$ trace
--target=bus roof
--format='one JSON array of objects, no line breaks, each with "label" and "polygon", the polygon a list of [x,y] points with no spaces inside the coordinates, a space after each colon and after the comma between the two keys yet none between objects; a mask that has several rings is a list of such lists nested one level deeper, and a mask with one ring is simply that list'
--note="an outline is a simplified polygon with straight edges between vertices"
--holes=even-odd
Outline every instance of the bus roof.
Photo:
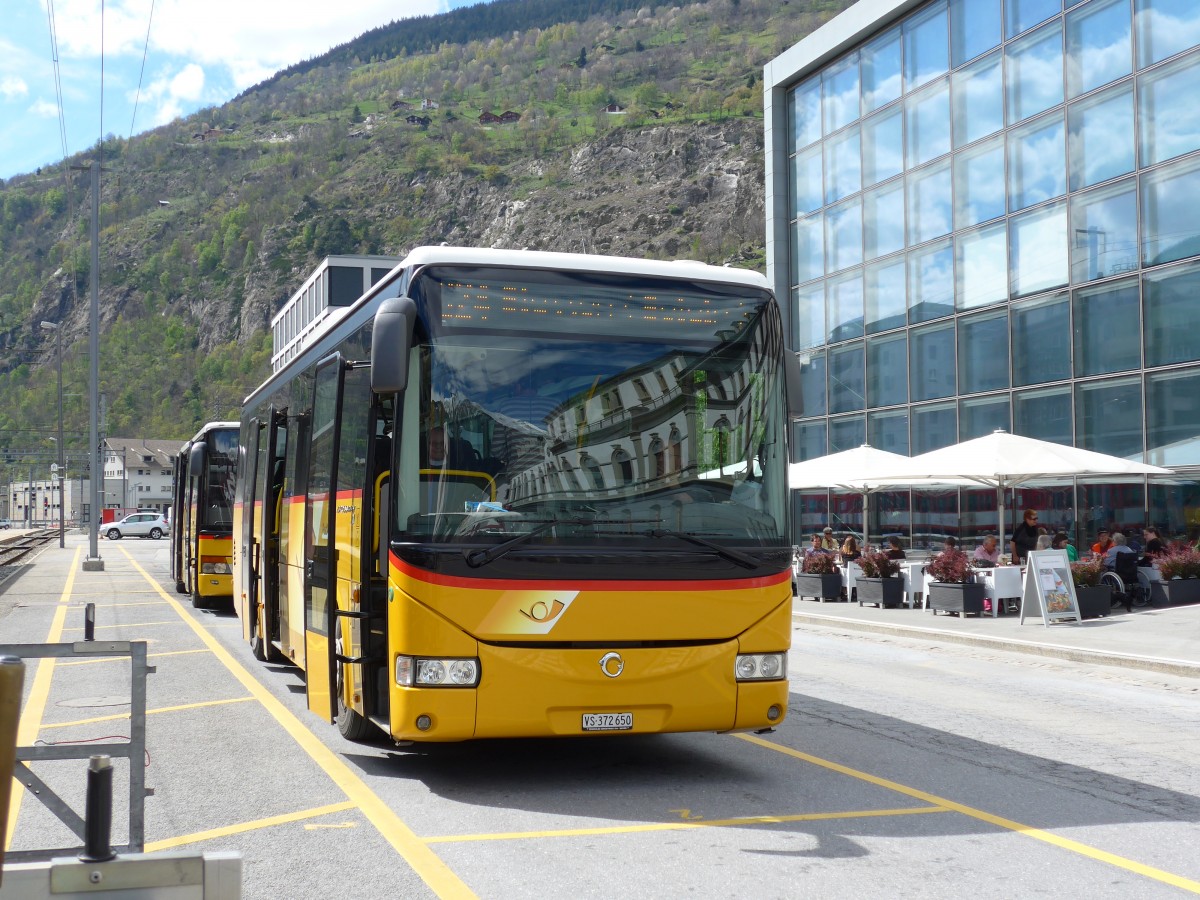
[{"label": "bus roof", "polygon": [[238,430],[240,427],[240,423],[236,421],[216,421],[207,423],[202,426],[200,430],[185,446],[192,444],[204,437],[208,432],[218,429],[229,429]]}]

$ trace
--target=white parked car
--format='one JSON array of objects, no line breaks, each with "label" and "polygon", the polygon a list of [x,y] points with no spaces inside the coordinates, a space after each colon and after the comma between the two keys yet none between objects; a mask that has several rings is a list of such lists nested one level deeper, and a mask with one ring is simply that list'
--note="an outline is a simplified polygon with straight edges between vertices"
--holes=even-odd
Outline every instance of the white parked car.
[{"label": "white parked car", "polygon": [[108,523],[102,527],[101,532],[110,540],[118,540],[125,536],[158,539],[162,538],[168,531],[167,523],[163,515],[157,512],[139,512],[129,515],[120,520]]}]

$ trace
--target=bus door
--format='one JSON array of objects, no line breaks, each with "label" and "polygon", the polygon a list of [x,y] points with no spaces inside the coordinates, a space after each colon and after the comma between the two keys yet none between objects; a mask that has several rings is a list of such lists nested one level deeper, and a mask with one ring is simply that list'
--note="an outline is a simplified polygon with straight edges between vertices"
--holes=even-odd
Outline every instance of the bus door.
[{"label": "bus door", "polygon": [[341,399],[344,368],[341,354],[335,354],[318,364],[315,376],[307,470],[305,508],[304,642],[308,708],[328,721],[334,721],[335,645],[332,641],[338,552],[336,528],[338,501],[336,488]]},{"label": "bus door", "polygon": [[256,544],[253,554],[252,598],[250,606],[258,634],[249,636],[256,656],[265,660],[274,658],[273,645],[280,640],[280,536],[283,514],[283,487],[287,430],[286,411],[281,411],[272,405],[268,408],[265,420],[257,422],[259,443],[256,456],[255,489],[256,517],[253,528]]}]

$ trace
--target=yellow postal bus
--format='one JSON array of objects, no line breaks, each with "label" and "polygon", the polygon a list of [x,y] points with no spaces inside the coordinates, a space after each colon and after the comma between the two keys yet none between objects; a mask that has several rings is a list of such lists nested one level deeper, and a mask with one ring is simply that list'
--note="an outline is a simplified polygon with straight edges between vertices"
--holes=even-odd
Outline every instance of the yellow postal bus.
[{"label": "yellow postal bus", "polygon": [[235,603],[245,636],[260,659],[284,658],[305,670],[309,707],[354,740],[380,732],[398,742],[532,736],[769,729],[785,718],[792,604],[787,492],[789,397],[797,398],[798,367],[785,346],[776,302],[761,274],[704,265],[537,252],[432,247],[416,249],[306,343],[243,404],[235,524]]},{"label": "yellow postal bus", "polygon": [[213,422],[205,425],[190,441],[183,445],[176,459],[170,527],[171,547],[171,572],[178,591],[190,595],[194,607],[201,608],[232,599],[232,532],[239,426],[238,422]]}]

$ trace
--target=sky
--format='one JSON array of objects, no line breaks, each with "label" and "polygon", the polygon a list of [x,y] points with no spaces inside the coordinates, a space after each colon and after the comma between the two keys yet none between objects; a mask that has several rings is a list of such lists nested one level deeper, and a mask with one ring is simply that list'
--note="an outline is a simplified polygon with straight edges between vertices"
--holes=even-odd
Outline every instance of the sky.
[{"label": "sky", "polygon": [[92,146],[105,134],[128,138],[205,107],[219,105],[285,67],[320,54],[371,29],[401,18],[444,12],[482,0],[354,0],[345,4],[322,0],[4,0],[0,28],[0,179],[31,171]]}]

